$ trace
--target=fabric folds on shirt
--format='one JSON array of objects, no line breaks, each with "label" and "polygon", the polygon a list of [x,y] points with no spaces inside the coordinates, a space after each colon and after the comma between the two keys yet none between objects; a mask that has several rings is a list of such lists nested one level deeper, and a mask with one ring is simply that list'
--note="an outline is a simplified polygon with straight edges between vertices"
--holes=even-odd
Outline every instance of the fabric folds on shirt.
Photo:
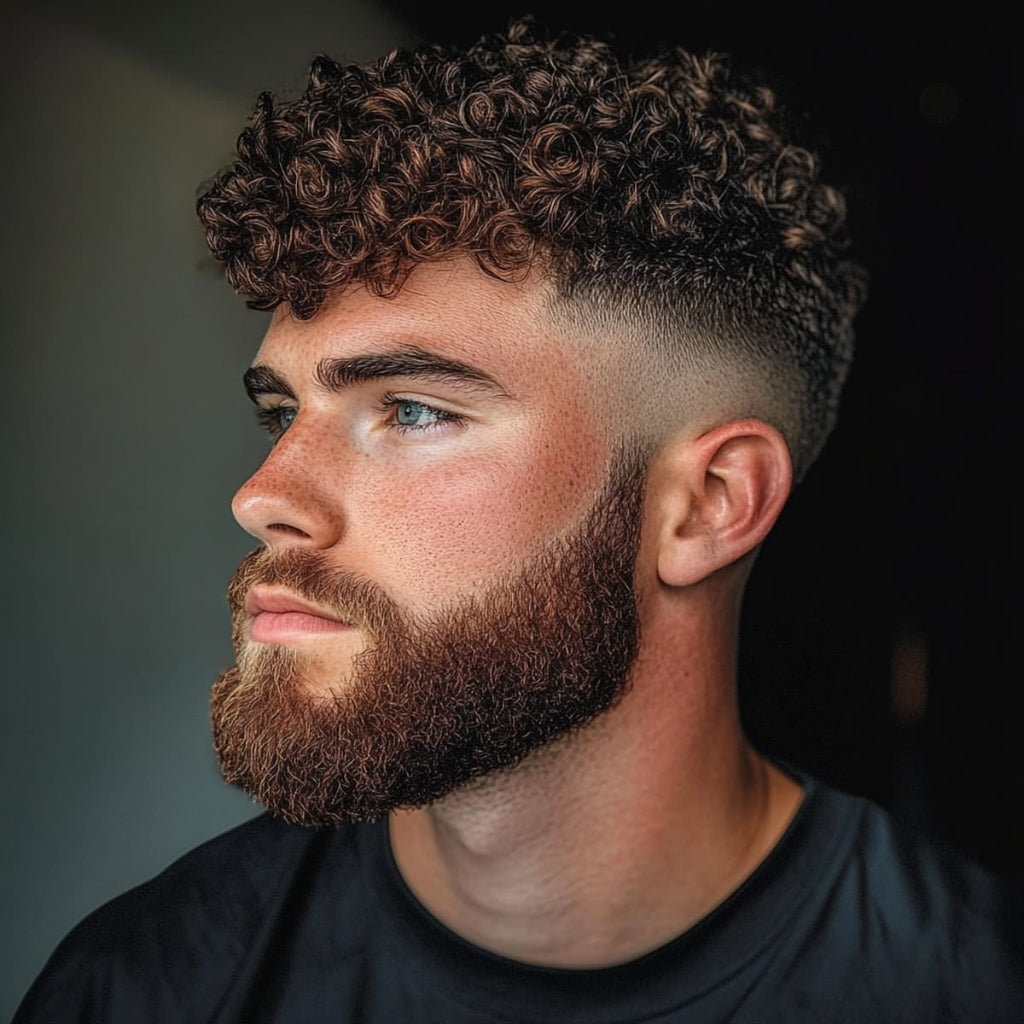
[{"label": "fabric folds on shirt", "polygon": [[520,964],[471,945],[431,916],[406,887],[391,855],[386,821],[316,832],[263,815],[195,849],[154,879],[100,908],[78,925],[56,950],[20,1007],[13,1024],[348,1024],[636,1024],[654,1022],[755,1024],[960,1022],[1002,1024],[1024,1021],[1024,973],[1019,909],[988,873],[898,828],[880,808],[794,772],[806,789],[802,806],[774,850],[744,884],[707,916],[670,943],[631,963],[599,970],[552,969]]}]

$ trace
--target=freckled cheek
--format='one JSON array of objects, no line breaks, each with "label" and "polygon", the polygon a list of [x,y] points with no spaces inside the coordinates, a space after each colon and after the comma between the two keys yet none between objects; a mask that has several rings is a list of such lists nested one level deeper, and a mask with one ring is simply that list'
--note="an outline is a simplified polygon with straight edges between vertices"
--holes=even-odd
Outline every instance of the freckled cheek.
[{"label": "freckled cheek", "polygon": [[360,554],[360,569],[409,607],[426,606],[477,586],[487,587],[499,573],[517,570],[533,547],[562,531],[589,503],[598,481],[555,445],[535,447],[533,457],[471,466],[447,467],[405,476],[403,485],[362,488],[357,505],[367,513],[359,514],[354,503],[351,541]]}]

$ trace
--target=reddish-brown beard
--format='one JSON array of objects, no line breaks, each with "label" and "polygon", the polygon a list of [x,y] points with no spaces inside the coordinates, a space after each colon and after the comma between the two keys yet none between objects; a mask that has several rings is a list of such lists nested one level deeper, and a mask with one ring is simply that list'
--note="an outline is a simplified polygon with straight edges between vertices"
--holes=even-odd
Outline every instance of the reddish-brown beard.
[{"label": "reddish-brown beard", "polygon": [[[533,751],[578,728],[614,705],[623,694],[639,645],[639,624],[633,579],[639,536],[645,461],[637,450],[617,457],[604,488],[582,525],[567,537],[549,543],[520,573],[427,619],[413,619],[367,579],[332,569],[321,554],[300,548],[253,551],[239,567],[229,589],[237,665],[219,677],[212,690],[213,733],[222,774],[285,820],[319,827],[378,818],[395,808],[427,805],[477,777],[514,767]],[[328,696],[316,696],[301,684],[303,661],[287,648],[246,642],[245,595],[254,583],[278,583],[361,626],[372,641]]]}]

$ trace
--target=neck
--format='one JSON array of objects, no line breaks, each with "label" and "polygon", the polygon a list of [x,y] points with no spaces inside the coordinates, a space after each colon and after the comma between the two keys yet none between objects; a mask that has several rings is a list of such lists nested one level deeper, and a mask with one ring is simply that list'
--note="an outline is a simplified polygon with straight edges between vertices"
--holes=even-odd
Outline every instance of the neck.
[{"label": "neck", "polygon": [[800,802],[799,786],[750,749],[739,728],[730,659],[712,659],[683,669],[643,655],[634,669],[630,689],[620,703],[580,731],[540,751],[512,770],[487,777],[428,807],[393,813],[389,827],[397,866],[414,894],[439,920],[472,943],[518,961],[556,967],[601,967],[632,960],[676,937],[725,899],[761,862],[780,837]]}]

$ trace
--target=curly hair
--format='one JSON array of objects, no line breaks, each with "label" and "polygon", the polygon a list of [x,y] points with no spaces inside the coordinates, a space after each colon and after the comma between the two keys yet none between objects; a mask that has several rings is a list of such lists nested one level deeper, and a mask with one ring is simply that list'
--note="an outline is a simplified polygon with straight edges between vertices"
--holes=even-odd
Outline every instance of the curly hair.
[{"label": "curly hair", "polygon": [[772,91],[733,74],[726,58],[677,50],[631,62],[592,37],[545,37],[525,18],[463,51],[433,45],[391,53],[369,66],[342,66],[323,56],[314,59],[304,94],[280,105],[264,92],[237,144],[238,159],[214,180],[196,204],[211,252],[252,308],[267,310],[286,302],[295,317],[311,318],[331,293],[359,283],[379,296],[394,296],[417,264],[467,255],[495,277],[512,281],[537,268],[566,304],[659,325],[660,344],[684,353],[700,334],[764,367],[801,393],[799,408],[784,426],[799,474],[813,460],[831,428],[852,349],[852,318],[864,295],[864,274],[840,256],[846,247],[844,200],[838,191],[819,180],[816,156],[786,141]]}]

